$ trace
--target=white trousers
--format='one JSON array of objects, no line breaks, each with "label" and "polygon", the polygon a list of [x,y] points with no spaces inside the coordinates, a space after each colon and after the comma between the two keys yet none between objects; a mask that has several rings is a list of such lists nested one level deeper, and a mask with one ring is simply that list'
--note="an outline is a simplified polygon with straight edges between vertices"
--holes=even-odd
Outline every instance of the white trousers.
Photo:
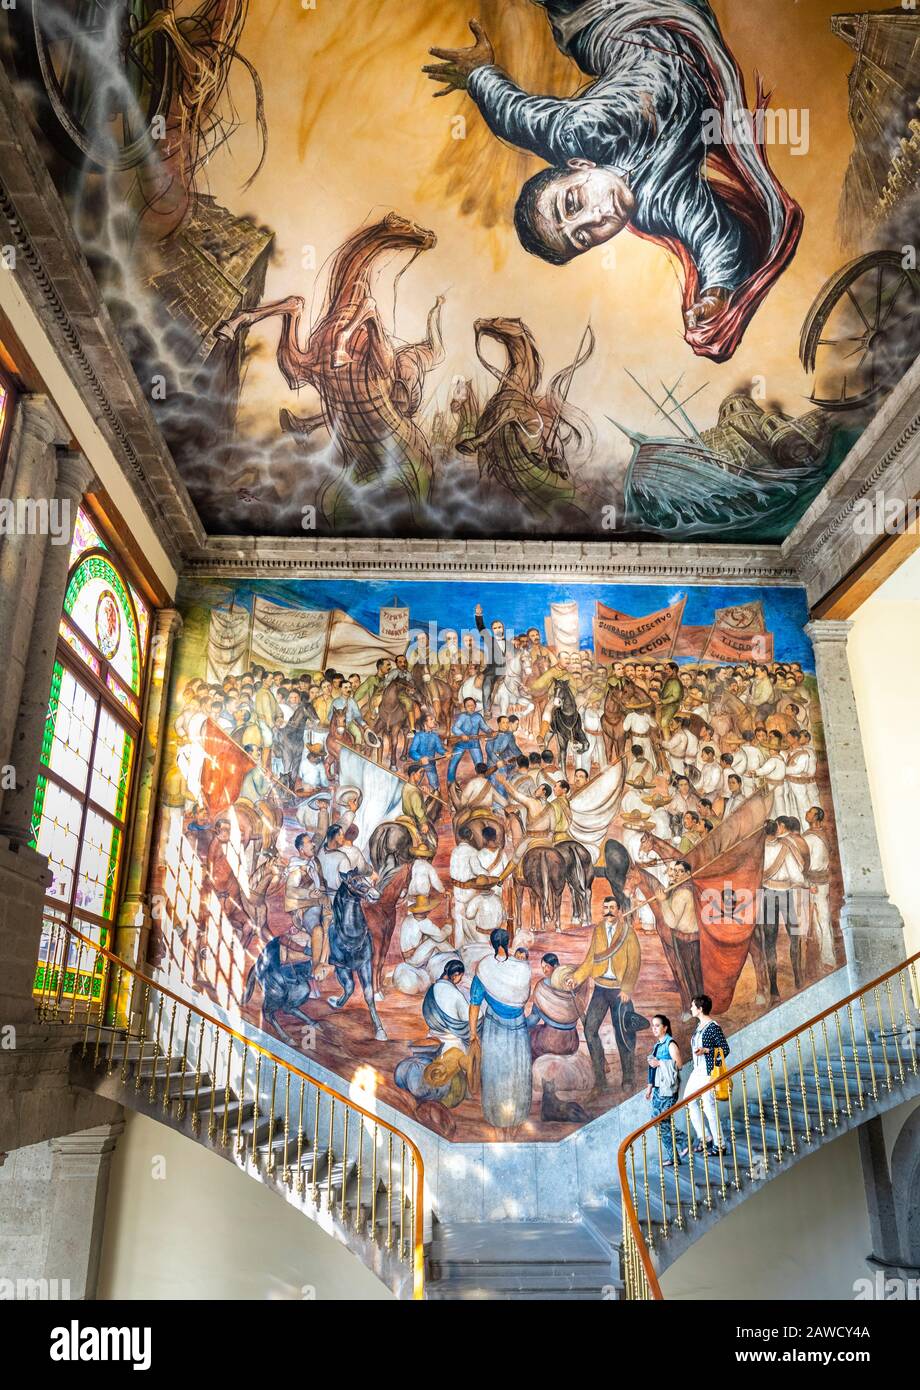
[{"label": "white trousers", "polygon": [[[705,1120],[701,1119],[699,1102],[692,1103],[689,1108],[691,1122],[697,1138],[702,1144],[707,1142],[706,1128],[712,1141],[717,1147],[724,1147],[723,1134],[718,1114],[714,1093],[711,1089],[702,1098],[702,1107]],[[685,1100],[696,1094],[710,1079],[707,1073],[704,1059],[696,1059],[684,1093]]]}]

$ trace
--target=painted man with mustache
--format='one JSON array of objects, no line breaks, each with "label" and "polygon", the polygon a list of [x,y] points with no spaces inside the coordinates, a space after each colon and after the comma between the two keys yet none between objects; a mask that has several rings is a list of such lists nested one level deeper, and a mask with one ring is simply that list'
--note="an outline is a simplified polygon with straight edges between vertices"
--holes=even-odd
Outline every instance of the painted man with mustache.
[{"label": "painted man with mustache", "polygon": [[522,90],[498,65],[489,38],[477,20],[469,22],[476,44],[466,49],[431,48],[439,62],[422,69],[443,86],[436,96],[465,89],[496,136],[543,159],[549,167],[530,177],[520,191],[513,220],[523,248],[553,265],[564,265],[627,229],[668,249],[682,263],[685,338],[695,352],[721,362],[733,354],[753,313],[793,255],[801,231],[802,213],[774,178],[748,113],[742,79],[707,0],[534,0],[546,10],[556,44],[592,81],[572,98],[533,95]]}]

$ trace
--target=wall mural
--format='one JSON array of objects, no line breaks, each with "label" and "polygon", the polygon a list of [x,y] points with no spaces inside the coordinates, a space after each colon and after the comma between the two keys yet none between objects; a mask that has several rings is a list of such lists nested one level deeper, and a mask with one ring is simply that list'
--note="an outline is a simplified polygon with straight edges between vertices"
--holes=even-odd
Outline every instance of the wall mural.
[{"label": "wall mural", "polygon": [[837,967],[844,957],[837,922],[841,891],[833,816],[803,590],[446,582],[407,583],[214,580],[186,584],[179,601],[185,622],[176,654],[160,802],[153,957],[160,968],[230,1012],[456,1140],[558,1139],[644,1086],[650,1013],[665,1011],[682,1046],[690,1040],[690,998],[705,988],[728,1031],[736,1030]]},{"label": "wall mural", "polygon": [[768,9],[739,0],[409,0],[250,6],[246,0],[133,0],[126,5],[30,0],[7,13],[11,64],[40,129],[56,181],[183,477],[209,531],[229,533],[636,536],[770,541],[786,536],[918,351],[920,283],[912,243],[920,162],[914,113],[920,90],[920,15],[878,1],[838,15],[832,0],[773,0]]}]

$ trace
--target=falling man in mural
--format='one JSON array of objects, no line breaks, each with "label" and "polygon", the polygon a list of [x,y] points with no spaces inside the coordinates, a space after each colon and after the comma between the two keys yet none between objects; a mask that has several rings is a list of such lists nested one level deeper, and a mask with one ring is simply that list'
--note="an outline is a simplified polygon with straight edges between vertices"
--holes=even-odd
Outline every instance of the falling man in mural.
[{"label": "falling man in mural", "polygon": [[[435,96],[466,90],[498,138],[543,158],[550,167],[530,177],[520,191],[513,220],[524,249],[557,266],[611,240],[626,227],[675,254],[683,271],[684,337],[695,353],[723,362],[733,355],[754,312],[796,251],[803,215],[770,170],[763,148],[761,124],[748,113],[743,80],[706,0],[534,0],[546,9],[556,44],[593,81],[572,98],[533,95],[520,89],[496,64],[491,41],[477,20],[469,22],[476,44],[466,49],[431,48],[439,62],[423,69],[433,81],[445,84]],[[767,105],[758,83],[756,112]]]}]

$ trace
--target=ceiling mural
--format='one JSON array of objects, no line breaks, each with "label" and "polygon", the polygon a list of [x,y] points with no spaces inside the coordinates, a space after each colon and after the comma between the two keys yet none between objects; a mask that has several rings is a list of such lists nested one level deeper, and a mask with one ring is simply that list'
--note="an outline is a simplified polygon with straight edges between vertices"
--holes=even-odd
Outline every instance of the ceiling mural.
[{"label": "ceiling mural", "polygon": [[682,1047],[690,1043],[692,996],[706,991],[729,1035],[827,974],[844,958],[838,920],[842,891],[823,731],[802,589],[409,581],[399,589],[369,581],[210,581],[184,584],[161,781],[151,949],[156,966],[183,991],[196,990],[231,1015],[456,1141],[558,1140],[645,1086],[650,1016],[663,1011]]},{"label": "ceiling mural", "polygon": [[153,410],[207,530],[217,533],[779,540],[789,533],[917,352],[920,278],[912,245],[920,155],[914,111],[920,90],[920,15],[874,3],[843,13],[829,0],[630,0],[412,0],[386,7],[373,0],[129,0],[30,0],[7,12],[8,56],[66,205]]}]

